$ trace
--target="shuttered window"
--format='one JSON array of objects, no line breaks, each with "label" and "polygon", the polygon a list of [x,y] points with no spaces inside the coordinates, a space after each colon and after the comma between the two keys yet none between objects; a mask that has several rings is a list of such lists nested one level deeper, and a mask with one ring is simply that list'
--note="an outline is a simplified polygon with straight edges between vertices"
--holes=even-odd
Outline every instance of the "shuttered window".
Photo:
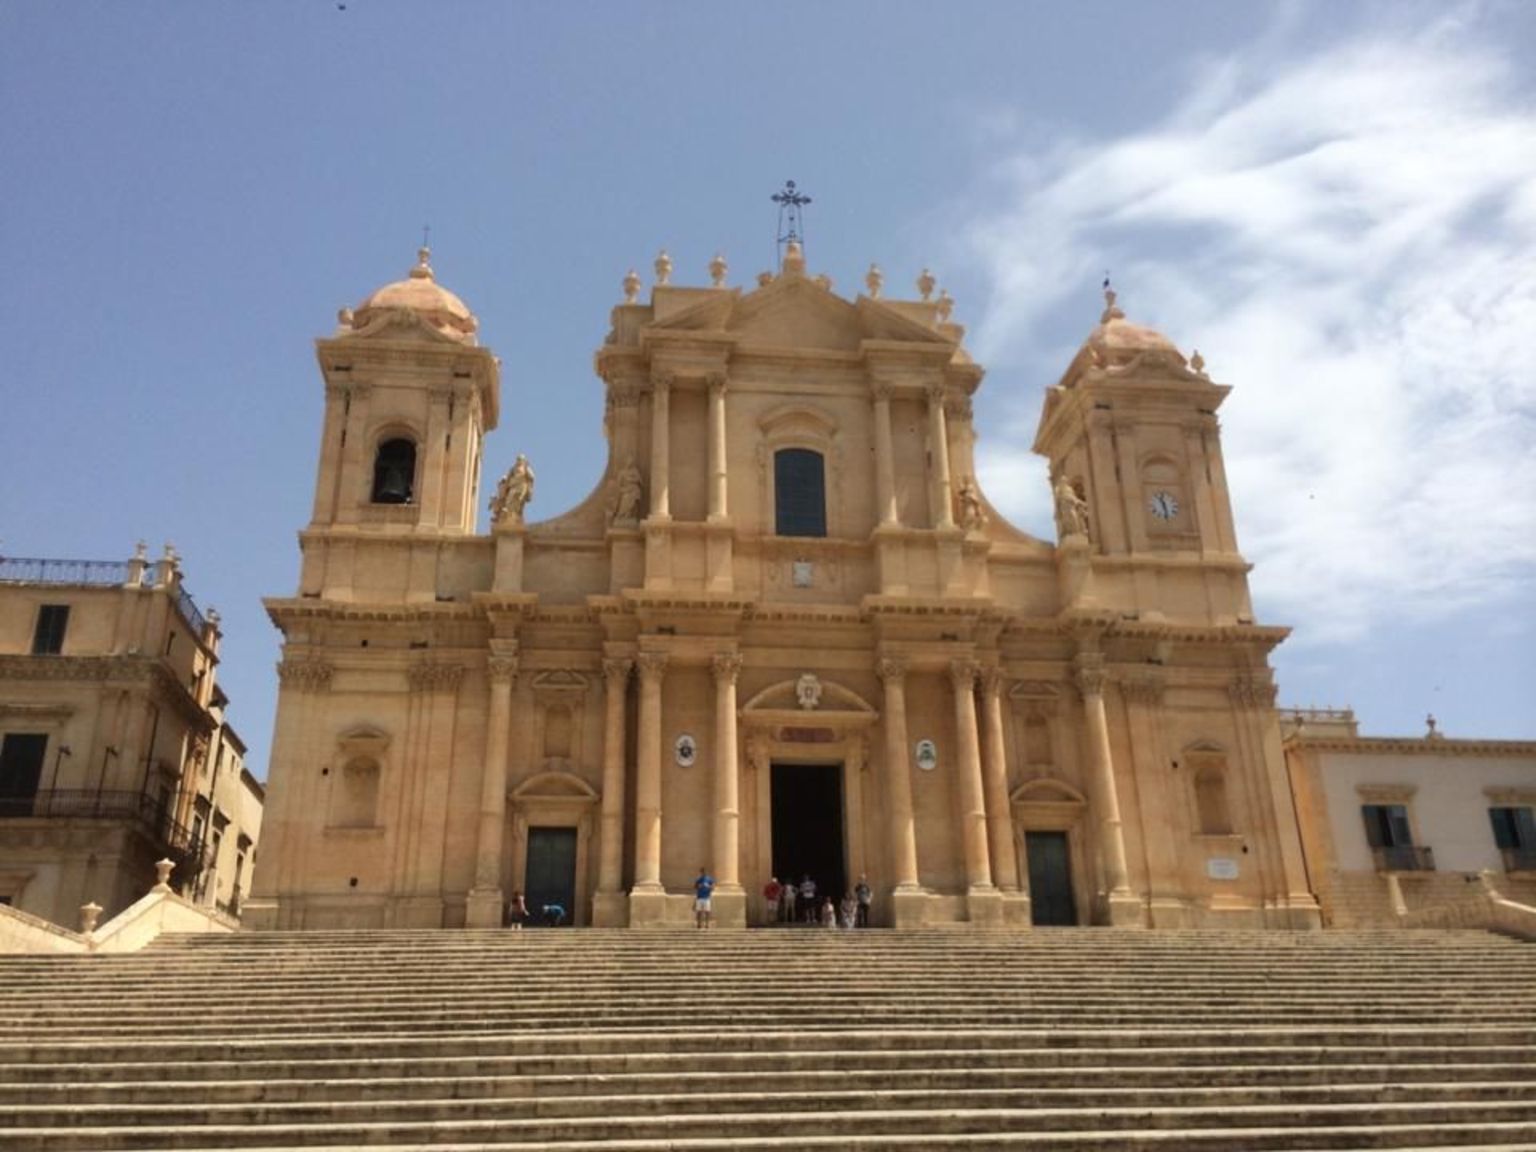
[{"label": "shuttered window", "polygon": [[1536,815],[1531,807],[1493,807],[1489,811],[1497,848],[1508,850],[1536,850]]},{"label": "shuttered window", "polygon": [[825,469],[822,454],[806,449],[791,448],[778,451],[775,456],[776,534],[781,536],[822,537],[827,536],[825,500]]},{"label": "shuttered window", "polygon": [[37,617],[32,648],[32,654],[60,654],[62,650],[70,610],[68,605],[42,605]]},{"label": "shuttered window", "polygon": [[1406,807],[1402,805],[1363,805],[1362,812],[1368,843],[1373,848],[1395,848],[1412,846],[1413,840]]}]

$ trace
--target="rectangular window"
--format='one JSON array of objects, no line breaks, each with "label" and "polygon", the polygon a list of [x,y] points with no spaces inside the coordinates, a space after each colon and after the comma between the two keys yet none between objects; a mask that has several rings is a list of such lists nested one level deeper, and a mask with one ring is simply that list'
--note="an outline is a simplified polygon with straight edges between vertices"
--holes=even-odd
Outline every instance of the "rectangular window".
[{"label": "rectangular window", "polygon": [[47,734],[9,733],[0,744],[0,816],[31,816],[41,777],[48,738]]},{"label": "rectangular window", "polygon": [[825,498],[825,471],[823,457],[817,452],[806,449],[791,448],[775,452],[774,480],[776,511],[776,534],[780,536],[825,537],[827,533]]},{"label": "rectangular window", "polygon": [[61,654],[70,610],[69,605],[42,605],[39,611],[33,639],[32,654]]},{"label": "rectangular window", "polygon": [[1536,814],[1531,807],[1494,807],[1489,810],[1496,846],[1504,850],[1517,850],[1536,851]]},{"label": "rectangular window", "polygon": [[1406,807],[1402,805],[1363,805],[1362,811],[1368,843],[1373,848],[1406,848],[1414,845]]}]

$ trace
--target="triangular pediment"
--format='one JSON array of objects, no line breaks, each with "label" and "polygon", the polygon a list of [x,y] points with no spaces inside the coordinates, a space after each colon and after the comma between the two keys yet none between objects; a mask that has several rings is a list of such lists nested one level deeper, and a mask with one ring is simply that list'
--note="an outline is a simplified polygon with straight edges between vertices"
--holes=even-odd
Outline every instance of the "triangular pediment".
[{"label": "triangular pediment", "polygon": [[727,323],[727,331],[742,344],[779,346],[856,352],[864,335],[856,308],[816,282],[801,278],[783,278],[741,299]]}]

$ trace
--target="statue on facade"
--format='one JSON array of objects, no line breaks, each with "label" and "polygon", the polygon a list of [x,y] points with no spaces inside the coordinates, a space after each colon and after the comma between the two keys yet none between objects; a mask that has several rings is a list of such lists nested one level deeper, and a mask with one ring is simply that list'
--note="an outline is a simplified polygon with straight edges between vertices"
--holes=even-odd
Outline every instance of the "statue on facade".
[{"label": "statue on facade", "polygon": [[966,477],[961,480],[957,492],[957,501],[959,508],[961,526],[967,530],[978,530],[984,526],[987,521],[978,487],[972,477]]},{"label": "statue on facade", "polygon": [[616,480],[616,491],[610,521],[614,524],[633,524],[638,522],[643,494],[641,473],[631,457],[620,471]]},{"label": "statue on facade", "polygon": [[1076,535],[1087,536],[1089,532],[1089,510],[1086,502],[1066,477],[1062,477],[1057,481],[1054,492],[1056,516],[1059,535],[1062,539]]},{"label": "statue on facade", "polygon": [[499,523],[503,518],[510,517],[512,523],[521,524],[524,518],[524,510],[532,498],[535,479],[535,475],[524,454],[519,453],[511,469],[503,476],[490,503],[492,524]]}]

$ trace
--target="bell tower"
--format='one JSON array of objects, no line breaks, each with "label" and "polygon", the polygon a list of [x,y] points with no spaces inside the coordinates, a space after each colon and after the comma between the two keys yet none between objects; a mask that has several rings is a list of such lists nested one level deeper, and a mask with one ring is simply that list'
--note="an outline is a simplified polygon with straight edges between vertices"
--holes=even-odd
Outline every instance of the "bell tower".
[{"label": "bell tower", "polygon": [[[1094,583],[1097,606],[1142,612],[1152,618],[1173,614],[1202,617],[1211,623],[1249,622],[1253,618],[1246,580],[1247,565],[1238,549],[1216,413],[1231,387],[1211,382],[1198,351],[1187,359],[1162,333],[1127,321],[1113,291],[1106,289],[1103,315],[1057,385],[1049,388],[1033,449],[1048,458],[1059,520],[1070,518],[1075,496],[1096,577]],[[1170,598],[1171,587],[1196,573],[1205,586],[1203,592]],[[1060,524],[1064,539],[1074,533]]]},{"label": "bell tower", "polygon": [[425,246],[406,278],[378,289],[356,309],[342,309],[334,335],[317,340],[317,356],[325,384],[326,398],[312,518],[301,538],[305,556],[301,590],[308,595],[342,595],[353,584],[328,555],[345,541],[377,535],[468,536],[476,531],[482,444],[485,433],[497,426],[500,370],[495,356],[477,344],[477,319],[459,298],[437,284]]}]

